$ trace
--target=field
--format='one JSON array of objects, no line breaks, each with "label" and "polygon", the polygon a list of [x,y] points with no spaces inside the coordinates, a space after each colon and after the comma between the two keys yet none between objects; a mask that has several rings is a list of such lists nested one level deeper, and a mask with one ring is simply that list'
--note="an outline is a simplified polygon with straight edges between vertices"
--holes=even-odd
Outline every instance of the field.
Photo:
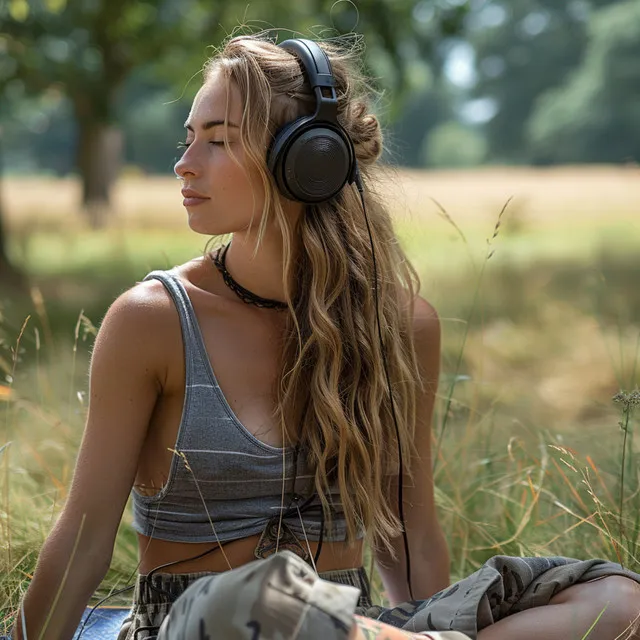
[{"label": "field", "polygon": [[[452,580],[468,575],[492,554],[605,557],[639,570],[640,482],[633,393],[640,380],[640,171],[636,168],[574,167],[551,170],[489,168],[471,172],[397,172],[385,185],[400,240],[422,276],[422,294],[438,309],[443,325],[443,368],[434,424],[435,473],[439,513],[450,545]],[[12,259],[29,273],[32,287],[29,299],[4,298],[0,304],[0,436],[0,618],[8,622],[32,574],[39,549],[64,501],[82,432],[86,403],[88,359],[95,331],[112,299],[153,268],[167,268],[202,252],[206,239],[187,230],[176,180],[128,176],[117,185],[114,201],[117,214],[108,230],[90,231],[77,208],[79,186],[74,180],[11,179],[2,185]],[[128,509],[119,532],[112,565],[94,601],[130,583],[136,568],[136,548]],[[126,593],[111,602],[128,602]]]}]

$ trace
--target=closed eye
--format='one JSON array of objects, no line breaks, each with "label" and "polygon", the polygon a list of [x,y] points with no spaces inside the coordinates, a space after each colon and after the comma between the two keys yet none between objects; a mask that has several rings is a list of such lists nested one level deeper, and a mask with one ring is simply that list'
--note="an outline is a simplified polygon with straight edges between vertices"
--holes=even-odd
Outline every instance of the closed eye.
[{"label": "closed eye", "polygon": [[[177,147],[185,149],[189,147],[192,143],[188,142],[190,143],[180,141],[180,142],[177,143]],[[224,141],[210,141],[209,144],[216,145],[224,145]]]}]

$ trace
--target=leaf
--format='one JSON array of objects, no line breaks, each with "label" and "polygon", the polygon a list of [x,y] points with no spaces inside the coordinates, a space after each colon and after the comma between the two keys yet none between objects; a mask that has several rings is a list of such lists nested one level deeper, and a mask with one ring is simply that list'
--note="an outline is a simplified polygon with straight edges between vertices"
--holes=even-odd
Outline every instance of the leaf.
[{"label": "leaf", "polygon": [[13,19],[20,22],[24,22],[28,18],[30,10],[29,5],[27,0],[9,0],[9,13]]},{"label": "leaf", "polygon": [[57,14],[61,13],[65,9],[67,4],[67,0],[45,0],[45,5],[48,11]]},{"label": "leaf", "polygon": [[12,441],[9,441],[4,444],[5,445],[0,446],[0,458],[1,458],[3,454],[5,449],[12,444]]}]

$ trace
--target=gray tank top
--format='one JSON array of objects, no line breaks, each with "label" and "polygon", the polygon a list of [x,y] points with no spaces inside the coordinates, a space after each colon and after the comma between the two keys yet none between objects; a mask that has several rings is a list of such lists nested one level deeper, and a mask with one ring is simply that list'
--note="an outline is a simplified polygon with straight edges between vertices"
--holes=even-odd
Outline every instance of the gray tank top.
[{"label": "gray tank top", "polygon": [[[300,539],[318,540],[322,521],[320,500],[313,492],[313,476],[302,455],[295,456],[293,447],[277,448],[261,442],[241,424],[226,400],[214,374],[191,301],[178,275],[173,270],[153,271],[144,278],[161,280],[173,300],[179,313],[185,357],[186,388],[182,415],[167,482],[155,496],[145,496],[132,488],[133,528],[139,533],[159,539],[186,542],[208,542],[237,539],[263,532],[269,520],[280,515],[282,505],[283,461],[285,481],[284,508],[283,520]],[[346,528],[337,487],[333,486],[329,498],[335,508],[332,528],[324,527],[323,540],[345,540]],[[294,494],[301,496],[296,506],[291,502]],[[294,463],[297,469],[294,487]]]}]

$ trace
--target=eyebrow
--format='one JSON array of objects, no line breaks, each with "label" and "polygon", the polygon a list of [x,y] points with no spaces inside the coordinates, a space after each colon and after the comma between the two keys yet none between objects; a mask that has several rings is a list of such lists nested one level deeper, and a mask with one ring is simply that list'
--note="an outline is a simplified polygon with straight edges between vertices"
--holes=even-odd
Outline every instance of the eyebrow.
[{"label": "eyebrow", "polygon": [[[226,124],[230,127],[240,128],[236,124],[223,120],[214,120],[203,123],[202,130],[207,130],[217,126]],[[188,131],[194,132],[194,127],[187,122],[185,122],[184,126]]]}]

